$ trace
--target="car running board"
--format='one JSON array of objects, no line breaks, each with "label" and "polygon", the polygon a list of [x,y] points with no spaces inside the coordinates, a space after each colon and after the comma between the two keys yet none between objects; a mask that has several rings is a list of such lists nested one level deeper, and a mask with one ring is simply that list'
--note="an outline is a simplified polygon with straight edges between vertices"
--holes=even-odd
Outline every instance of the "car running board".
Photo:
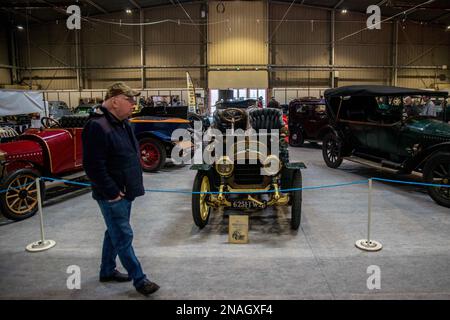
[{"label": "car running board", "polygon": [[[67,180],[76,180],[85,177],[86,175],[85,171],[80,171],[82,172],[76,172],[69,175],[65,175],[61,177],[56,178],[54,179]],[[65,185],[65,183],[60,181],[45,181],[46,187],[52,187],[62,185],[60,186]]]},{"label": "car running board", "polygon": [[389,166],[385,161],[379,162],[374,161],[359,157],[355,156],[350,156],[348,157],[344,157],[344,159],[353,162],[365,165],[373,168],[385,170],[390,171],[396,173],[401,168],[398,164],[398,167],[396,168]]}]

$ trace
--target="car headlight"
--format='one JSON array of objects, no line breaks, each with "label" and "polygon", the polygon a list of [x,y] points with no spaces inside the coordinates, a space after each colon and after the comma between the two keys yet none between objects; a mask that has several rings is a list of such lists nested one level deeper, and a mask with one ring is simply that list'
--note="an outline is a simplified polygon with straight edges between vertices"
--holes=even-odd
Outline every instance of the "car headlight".
[{"label": "car headlight", "polygon": [[281,167],[281,162],[279,158],[277,156],[273,155],[269,155],[263,162],[262,164],[263,166],[261,170],[262,174],[265,175],[271,176],[275,175],[280,171]]},{"label": "car headlight", "polygon": [[231,175],[234,169],[234,165],[230,158],[227,156],[222,156],[216,162],[215,167],[218,174],[222,176],[227,177]]}]

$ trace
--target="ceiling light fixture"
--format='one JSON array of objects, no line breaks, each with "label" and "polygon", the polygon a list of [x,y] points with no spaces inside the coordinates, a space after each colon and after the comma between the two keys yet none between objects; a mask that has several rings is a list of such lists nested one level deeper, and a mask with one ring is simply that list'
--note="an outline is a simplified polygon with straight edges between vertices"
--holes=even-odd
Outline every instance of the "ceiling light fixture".
[{"label": "ceiling light fixture", "polygon": [[18,30],[22,31],[24,28],[23,26],[19,25],[17,27]]},{"label": "ceiling light fixture", "polygon": [[124,11],[128,14],[132,14],[132,10],[131,9],[127,9]]},{"label": "ceiling light fixture", "polygon": [[342,9],[341,12],[342,14],[346,14],[348,12],[347,9]]}]

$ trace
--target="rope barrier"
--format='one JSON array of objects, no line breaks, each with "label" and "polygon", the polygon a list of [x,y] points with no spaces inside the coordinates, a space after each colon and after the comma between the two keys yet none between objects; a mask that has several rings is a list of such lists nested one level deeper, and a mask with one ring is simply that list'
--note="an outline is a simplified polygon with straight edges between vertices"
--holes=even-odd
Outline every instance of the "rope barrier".
[{"label": "rope barrier", "polygon": [[378,178],[370,178],[373,180],[388,182],[404,184],[415,185],[425,186],[438,187],[450,187],[450,185],[436,184],[425,183],[417,182],[405,181],[388,179]]},{"label": "rope barrier", "polygon": [[8,189],[0,190],[0,194],[3,193],[5,193],[11,189],[18,190],[16,191],[21,191],[21,189],[27,186],[34,184],[37,181],[33,181],[31,182],[26,184],[20,185],[16,187],[9,187]]},{"label": "rope barrier", "polygon": [[[358,249],[366,251],[373,252],[381,250],[383,246],[380,242],[374,240],[370,238],[371,233],[372,189],[372,183],[374,180],[379,181],[404,184],[438,187],[450,187],[450,185],[435,184],[416,182],[379,178],[368,178],[370,179],[359,180],[350,182],[316,186],[309,186],[297,188],[281,189],[277,192],[288,192],[304,190],[313,190],[353,185],[368,184],[368,219],[367,238],[356,241],[355,245]],[[38,177],[35,181],[18,187],[10,187],[4,190],[0,190],[0,193],[6,192],[12,189],[17,190],[31,184],[36,183],[37,193],[38,209],[40,220],[41,240],[29,244],[26,248],[27,251],[32,252],[38,252],[47,250],[56,245],[56,241],[45,239],[43,215],[42,210],[42,200],[40,194],[40,181],[53,181],[86,187],[90,187],[92,183],[85,183],[61,179],[46,177]],[[277,190],[244,191],[222,192],[196,192],[183,190],[169,189],[145,189],[145,192],[158,192],[171,193],[194,194],[263,194],[275,192]]]},{"label": "rope barrier", "polygon": [[[358,180],[350,182],[316,186],[308,186],[296,188],[279,189],[278,192],[290,192],[304,190],[313,190],[346,186],[354,185],[365,184],[370,180],[403,184],[433,187],[450,187],[450,185],[436,184],[408,181],[379,178],[369,178],[371,179]],[[220,194],[219,191],[197,192],[187,190],[173,189],[145,189],[145,192],[154,193],[168,193],[191,194]],[[84,183],[62,179],[46,177],[41,177],[41,180],[46,181],[61,182],[74,185],[86,187],[91,187],[92,183]],[[277,192],[275,190],[261,190],[259,191],[242,191],[222,192],[221,194],[264,194]],[[6,192],[11,189],[14,189],[20,191],[19,189],[32,184],[36,182],[34,180],[33,182],[19,186],[6,189],[0,190],[0,194]]]}]

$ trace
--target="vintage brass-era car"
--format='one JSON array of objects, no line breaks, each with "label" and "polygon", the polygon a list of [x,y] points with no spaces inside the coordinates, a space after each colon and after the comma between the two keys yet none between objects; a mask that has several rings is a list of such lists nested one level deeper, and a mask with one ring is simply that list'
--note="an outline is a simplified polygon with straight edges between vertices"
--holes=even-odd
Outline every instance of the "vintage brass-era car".
[{"label": "vintage brass-era car", "polygon": [[[404,97],[416,97],[419,101],[424,97],[435,97],[445,107],[448,92],[430,91],[397,87],[377,86],[348,86],[325,91],[326,105],[330,123],[327,134],[323,140],[323,157],[326,164],[333,169],[340,166],[344,158],[358,162],[393,169],[402,174],[408,174],[414,171],[422,173],[424,183],[444,185],[450,185],[450,128],[449,119],[441,119],[431,116],[420,115],[420,106],[404,105]],[[450,207],[450,188],[428,186],[428,191],[431,197],[440,205]],[[413,112],[413,107],[417,108],[417,112]]]},{"label": "vintage brass-era car", "polygon": [[323,99],[313,98],[306,98],[294,99],[289,104],[289,120],[288,122],[290,135],[289,140],[290,145],[294,147],[299,147],[303,145],[305,141],[318,142],[323,139],[328,122],[328,118],[326,113],[325,102]]},{"label": "vintage brass-era car", "polygon": [[[1,180],[0,189],[7,191],[0,193],[0,204],[3,215],[12,220],[21,220],[32,216],[37,210],[37,191],[35,179],[40,176],[63,178],[82,170],[82,152],[81,133],[88,116],[63,116],[59,122],[51,118],[44,117],[41,121],[43,126],[41,129],[28,129],[23,134],[16,137],[14,141],[0,144],[0,158]],[[41,191],[44,196],[45,183],[41,183]]]},{"label": "vintage brass-era car", "polygon": [[[302,177],[300,169],[305,168],[304,163],[295,163],[289,162],[288,147],[282,132],[276,139],[270,138],[270,133],[284,128],[281,110],[268,108],[263,109],[250,107],[243,105],[221,103],[214,114],[214,121],[212,127],[225,134],[228,128],[233,134],[223,136],[223,151],[229,144],[231,152],[218,157],[214,157],[212,163],[195,164],[190,168],[198,171],[193,184],[192,211],[194,223],[200,228],[206,227],[213,208],[226,208],[250,210],[257,209],[263,209],[269,206],[291,206],[291,228],[296,230],[300,227],[302,196],[302,190],[282,192],[286,189],[302,187]],[[257,140],[252,142],[248,135],[239,136],[245,130],[250,128],[255,129]],[[278,144],[279,154],[270,152],[273,143]],[[207,144],[206,148],[210,148],[211,144]]]}]

